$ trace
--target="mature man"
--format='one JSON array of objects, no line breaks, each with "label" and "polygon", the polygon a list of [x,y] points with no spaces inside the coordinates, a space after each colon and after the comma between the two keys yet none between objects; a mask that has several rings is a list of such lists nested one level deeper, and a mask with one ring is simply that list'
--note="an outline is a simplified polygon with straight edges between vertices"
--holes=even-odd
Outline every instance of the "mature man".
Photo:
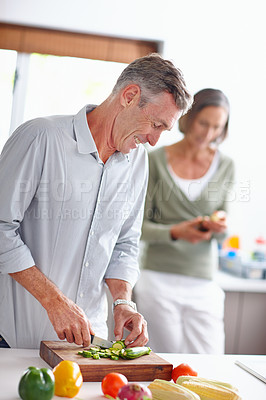
[{"label": "mature man", "polygon": [[187,90],[182,74],[171,62],[163,59],[157,53],[136,60],[127,66],[120,76],[110,96],[98,106],[88,105],[75,116],[55,116],[31,120],[20,126],[7,141],[0,159],[0,183],[1,187],[0,210],[0,334],[9,347],[38,348],[41,340],[64,340],[86,346],[90,344],[90,335],[94,333],[105,338],[107,334],[106,319],[107,315],[105,283],[108,287],[114,300],[114,333],[117,339],[122,339],[124,327],[130,332],[126,338],[126,344],[132,346],[145,345],[148,340],[146,321],[137,311],[131,301],[131,291],[138,277],[137,257],[147,180],[147,163],[146,150],[140,144],[148,143],[154,147],[163,130],[170,130],[178,118],[187,110],[191,103],[191,97]]}]

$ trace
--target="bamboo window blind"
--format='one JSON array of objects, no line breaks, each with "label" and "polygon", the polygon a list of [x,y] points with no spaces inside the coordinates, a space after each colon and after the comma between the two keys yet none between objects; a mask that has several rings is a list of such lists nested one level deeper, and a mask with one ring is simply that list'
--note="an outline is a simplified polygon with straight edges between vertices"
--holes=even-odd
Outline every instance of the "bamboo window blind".
[{"label": "bamboo window blind", "polygon": [[85,58],[119,62],[125,63],[129,63],[135,59],[154,52],[159,52],[160,42],[131,39],[82,33],[48,29],[28,26],[0,23],[0,48],[18,51],[16,52],[50,54],[60,56],[65,56]]}]

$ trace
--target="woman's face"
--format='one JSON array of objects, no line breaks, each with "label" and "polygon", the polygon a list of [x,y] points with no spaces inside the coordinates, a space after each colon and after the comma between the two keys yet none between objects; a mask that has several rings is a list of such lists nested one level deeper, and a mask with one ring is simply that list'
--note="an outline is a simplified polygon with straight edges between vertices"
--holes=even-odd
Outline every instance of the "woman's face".
[{"label": "woman's face", "polygon": [[214,141],[221,135],[223,131],[228,118],[228,114],[226,110],[222,107],[218,106],[207,106],[197,113],[185,136],[190,143],[193,147],[204,148],[208,147],[210,143]]}]

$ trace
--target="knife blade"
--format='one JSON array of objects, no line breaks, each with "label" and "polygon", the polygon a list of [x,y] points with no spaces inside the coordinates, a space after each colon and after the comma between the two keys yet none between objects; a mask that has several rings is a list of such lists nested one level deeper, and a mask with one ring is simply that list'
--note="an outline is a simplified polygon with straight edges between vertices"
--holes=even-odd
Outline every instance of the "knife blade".
[{"label": "knife blade", "polygon": [[108,348],[112,347],[113,343],[113,342],[106,340],[102,338],[98,337],[94,335],[91,335],[91,344],[95,345],[93,346],[98,346],[104,348]]}]

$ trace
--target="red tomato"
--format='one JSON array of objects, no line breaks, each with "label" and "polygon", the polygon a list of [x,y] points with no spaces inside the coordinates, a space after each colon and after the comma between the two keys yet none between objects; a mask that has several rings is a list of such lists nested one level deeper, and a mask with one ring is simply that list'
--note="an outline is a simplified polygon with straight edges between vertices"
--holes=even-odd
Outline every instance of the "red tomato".
[{"label": "red tomato", "polygon": [[172,370],[172,378],[174,382],[176,382],[179,376],[186,375],[192,376],[196,376],[198,375],[197,372],[192,369],[188,364],[183,363],[181,364]]},{"label": "red tomato", "polygon": [[128,382],[127,378],[122,374],[113,372],[114,373],[108,373],[103,379],[101,385],[103,394],[106,395],[116,398],[120,388],[127,384]]}]

